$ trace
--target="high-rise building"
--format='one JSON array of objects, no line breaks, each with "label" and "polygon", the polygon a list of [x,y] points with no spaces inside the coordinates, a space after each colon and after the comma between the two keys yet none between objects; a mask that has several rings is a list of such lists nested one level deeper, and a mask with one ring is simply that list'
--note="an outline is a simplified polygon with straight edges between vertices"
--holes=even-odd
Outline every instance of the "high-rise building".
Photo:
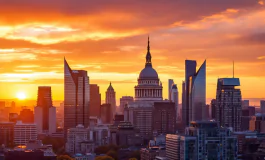
[{"label": "high-rise building", "polygon": [[228,159],[235,160],[237,159],[237,138],[233,136],[231,130],[228,128],[222,128],[217,126],[219,125],[215,122],[205,121],[192,121],[189,128],[187,126],[185,135],[172,135],[168,134],[166,137],[166,157],[170,160],[187,160],[185,159],[194,160],[201,160],[205,159],[218,160]]},{"label": "high-rise building", "polygon": [[211,101],[211,117],[212,119],[216,119],[216,101],[217,100],[213,99]]},{"label": "high-rise building", "polygon": [[185,81],[183,81],[182,84],[182,105],[181,112],[182,110],[181,115],[182,126],[186,126],[186,118],[187,120],[186,116],[186,112],[185,108],[186,104],[186,93],[185,86],[186,88]]},{"label": "high-rise building", "polygon": [[6,107],[6,105],[5,101],[0,101],[0,109],[2,109]]},{"label": "high-rise building", "polygon": [[261,133],[265,133],[265,114],[258,113],[254,116],[252,116],[249,122],[249,130],[254,131],[260,132]]},{"label": "high-rise building", "polygon": [[185,104],[182,108],[184,115],[183,114],[184,119],[183,119],[185,126],[188,126],[190,121],[200,120],[204,120],[205,116],[206,96],[206,59],[204,62],[201,66],[197,72],[196,73],[196,68],[197,64],[196,61],[190,60],[186,60],[185,63]]},{"label": "high-rise building", "polygon": [[176,117],[177,117],[181,116],[179,114],[179,106],[178,108],[179,102],[179,95],[178,91],[177,84],[173,84],[171,90],[171,100],[170,101],[175,103],[176,113]]},{"label": "high-rise building", "polygon": [[4,145],[8,147],[14,146],[13,145],[14,137],[14,123],[12,122],[1,122],[0,125],[0,145]]},{"label": "high-rise building", "polygon": [[240,83],[239,78],[219,78],[217,83],[216,106],[216,120],[221,127],[232,127],[234,131],[240,131],[241,125],[242,104],[241,101],[241,90],[235,87],[240,86]]},{"label": "high-rise building", "polygon": [[9,122],[11,122],[16,123],[19,119],[19,114],[17,113],[9,113]]},{"label": "high-rise building", "polygon": [[24,123],[34,123],[34,114],[32,110],[28,109],[24,109],[20,111],[20,114],[19,119]]},{"label": "high-rise building", "polygon": [[168,100],[172,100],[172,95],[171,97],[172,90],[171,92],[172,88],[172,87],[174,83],[173,79],[169,79],[168,82]]},{"label": "high-rise building", "polygon": [[89,126],[89,103],[90,99],[89,82],[89,78],[87,75],[87,71],[83,70],[72,70],[65,59],[64,60],[64,129],[66,134],[67,130],[67,129],[76,127],[79,123],[87,127]]},{"label": "high-rise building", "polygon": [[47,133],[51,134],[56,132],[56,109],[52,104],[51,87],[49,86],[39,86],[38,88],[38,92],[37,105],[34,109],[34,119],[37,126],[38,133]]},{"label": "high-rise building", "polygon": [[110,104],[111,106],[112,111],[113,113],[112,118],[115,114],[116,112],[116,92],[114,91],[114,87],[113,89],[111,82],[106,92],[106,104]]},{"label": "high-rise building", "polygon": [[176,113],[176,108],[174,103],[170,102],[154,102],[153,121],[153,132],[157,132],[157,134],[168,134],[172,133],[172,134],[176,133],[176,114],[173,113]]},{"label": "high-rise building", "polygon": [[17,145],[25,145],[27,144],[29,140],[37,140],[37,125],[33,123],[23,123],[20,121],[19,121],[15,124],[14,129],[14,144]]},{"label": "high-rise building", "polygon": [[89,110],[90,116],[100,117],[100,110],[101,100],[101,96],[99,88],[100,87],[96,84],[90,84],[90,105]]},{"label": "high-rise building", "polygon": [[113,118],[113,114],[111,104],[102,104],[100,107],[100,115],[102,123],[105,124],[107,123],[108,124],[112,122]]},{"label": "high-rise building", "polygon": [[261,113],[265,114],[265,100],[261,100],[260,103],[260,105]]},{"label": "high-rise building", "polygon": [[242,109],[247,109],[249,106],[249,100],[242,100]]},{"label": "high-rise building", "polygon": [[120,112],[123,113],[124,111],[125,106],[129,104],[127,103],[133,102],[134,101],[133,97],[129,96],[122,96],[120,99]]}]

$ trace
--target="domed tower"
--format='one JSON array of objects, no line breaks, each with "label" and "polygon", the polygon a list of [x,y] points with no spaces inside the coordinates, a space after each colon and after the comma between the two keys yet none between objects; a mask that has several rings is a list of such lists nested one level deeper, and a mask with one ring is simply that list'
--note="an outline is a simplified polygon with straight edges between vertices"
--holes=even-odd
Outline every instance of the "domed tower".
[{"label": "domed tower", "polygon": [[163,86],[162,88],[162,83],[159,83],[160,81],[157,73],[155,69],[152,68],[152,60],[151,62],[152,57],[150,52],[150,48],[149,37],[148,38],[148,43],[147,50],[145,67],[140,73],[138,80],[138,84],[139,85],[135,86],[135,100],[138,101],[159,101],[163,100],[162,96],[162,92]]}]

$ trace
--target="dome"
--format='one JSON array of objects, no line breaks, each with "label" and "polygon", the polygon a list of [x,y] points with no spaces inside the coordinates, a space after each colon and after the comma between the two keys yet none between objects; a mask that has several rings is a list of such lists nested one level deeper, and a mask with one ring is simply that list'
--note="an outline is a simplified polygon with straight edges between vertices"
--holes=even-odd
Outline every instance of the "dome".
[{"label": "dome", "polygon": [[156,69],[155,71],[152,67],[148,66],[144,68],[140,73],[139,78],[154,78],[158,79],[158,75],[156,71]]}]

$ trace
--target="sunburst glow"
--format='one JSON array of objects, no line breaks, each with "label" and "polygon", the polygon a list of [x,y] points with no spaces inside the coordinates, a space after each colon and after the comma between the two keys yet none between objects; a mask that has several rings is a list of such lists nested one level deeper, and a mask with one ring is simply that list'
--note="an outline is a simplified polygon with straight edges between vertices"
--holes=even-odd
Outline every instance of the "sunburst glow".
[{"label": "sunburst glow", "polygon": [[27,99],[26,98],[26,94],[23,92],[18,92],[16,95],[17,98],[21,100]]}]

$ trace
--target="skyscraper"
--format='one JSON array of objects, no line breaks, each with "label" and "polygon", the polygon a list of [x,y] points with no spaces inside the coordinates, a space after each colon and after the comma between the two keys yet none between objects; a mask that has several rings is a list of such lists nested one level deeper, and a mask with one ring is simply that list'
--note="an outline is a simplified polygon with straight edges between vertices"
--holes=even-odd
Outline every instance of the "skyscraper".
[{"label": "skyscraper", "polygon": [[99,90],[99,86],[96,84],[90,84],[90,105],[89,110],[90,116],[93,116],[100,117],[100,111],[101,99],[101,95]]},{"label": "skyscraper", "polygon": [[237,88],[236,87],[236,86],[240,86],[240,83],[239,78],[219,78],[217,82],[216,103],[216,120],[219,124],[220,126],[225,127],[231,127],[236,131],[240,131],[241,125],[242,104],[241,101],[241,90]]},{"label": "skyscraper", "polygon": [[125,106],[129,103],[134,101],[133,97],[129,96],[122,96],[120,99],[120,112],[123,113]]},{"label": "skyscraper", "polygon": [[116,94],[113,87],[112,86],[111,81],[110,84],[106,92],[106,104],[110,104],[112,109],[113,115],[114,116],[116,112]]},{"label": "skyscraper", "polygon": [[265,112],[265,100],[261,100],[260,102],[260,106],[261,112],[262,113],[264,114]]},{"label": "skyscraper", "polygon": [[175,104],[176,113],[176,117],[177,117],[181,116],[179,114],[179,110],[178,106],[179,102],[179,95],[178,91],[177,84],[173,84],[171,88],[171,102],[174,102]]},{"label": "skyscraper", "polygon": [[39,86],[38,88],[38,92],[37,105],[34,109],[34,120],[37,125],[38,134],[39,133],[44,133],[42,132],[51,133],[49,134],[56,132],[56,109],[52,104],[51,87],[49,86]]},{"label": "skyscraper", "polygon": [[168,99],[171,100],[173,99],[171,99],[172,97],[171,95],[172,91],[171,93],[172,87],[174,83],[173,79],[169,79],[168,82]]},{"label": "skyscraper", "polygon": [[183,120],[185,125],[188,126],[190,121],[203,120],[204,118],[206,102],[206,59],[204,62],[201,66],[197,72],[196,71],[196,65],[197,65],[196,61],[190,60],[186,60],[185,63],[185,104],[182,108],[184,115],[183,114],[184,119]]},{"label": "skyscraper", "polygon": [[20,113],[19,119],[24,123],[34,123],[34,114],[32,110],[28,109],[24,108],[26,109],[21,110]]},{"label": "skyscraper", "polygon": [[64,128],[65,132],[70,128],[75,128],[78,124],[82,124],[85,128],[89,126],[89,103],[90,99],[89,82],[89,78],[87,75],[87,71],[83,70],[72,70],[69,66],[66,60],[64,58]]},{"label": "skyscraper", "polygon": [[217,100],[213,99],[211,101],[211,117],[212,119],[216,119],[216,101]]},{"label": "skyscraper", "polygon": [[186,103],[186,93],[185,86],[186,88],[185,81],[182,81],[182,110],[181,108],[182,113],[181,116],[182,126],[186,126],[186,109],[185,111]]}]

